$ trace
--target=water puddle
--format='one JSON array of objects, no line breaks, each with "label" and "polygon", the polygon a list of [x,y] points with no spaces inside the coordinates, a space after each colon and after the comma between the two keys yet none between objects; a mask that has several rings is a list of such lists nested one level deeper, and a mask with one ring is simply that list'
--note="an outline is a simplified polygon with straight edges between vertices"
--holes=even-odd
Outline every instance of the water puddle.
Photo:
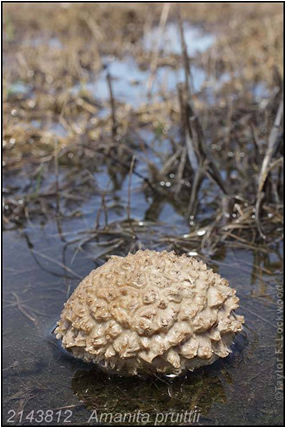
[{"label": "water puddle", "polygon": [[[114,57],[102,57],[105,68],[97,77],[94,81],[75,85],[70,93],[77,95],[81,92],[86,92],[94,98],[103,101],[109,100],[110,96],[106,75],[108,71],[111,74],[114,97],[119,101],[125,103],[137,108],[142,104],[156,100],[162,100],[162,94],[176,92],[178,84],[185,81],[185,74],[182,68],[175,68],[167,66],[159,67],[156,71],[151,93],[153,97],[149,98],[147,87],[151,74],[149,70],[144,70],[139,67],[134,58],[130,56],[120,60]],[[196,93],[201,89],[206,79],[206,74],[203,69],[193,66],[192,71],[193,88]]]},{"label": "water puddle", "polygon": [[44,35],[40,37],[34,37],[30,39],[24,40],[23,41],[23,45],[29,47],[40,47],[45,46],[49,49],[58,50],[62,50],[63,46],[60,40],[56,37],[49,37],[49,35],[45,36]]},{"label": "water puddle", "polygon": [[8,87],[8,96],[18,95],[25,96],[30,95],[32,90],[32,86],[30,85],[28,85],[20,81],[17,81],[13,83]]},{"label": "water puddle", "polygon": [[[85,91],[95,99],[99,99],[103,101],[109,100],[110,96],[106,75],[109,73],[112,79],[113,91],[114,97],[121,102],[137,107],[144,103],[162,100],[162,94],[168,94],[177,91],[177,85],[185,81],[185,74],[183,68],[180,66],[175,67],[166,65],[157,67],[152,77],[149,66],[145,68],[140,67],[133,56],[125,56],[122,60],[113,56],[104,56],[101,58],[104,68],[97,76],[94,76],[94,81],[89,81],[85,83],[79,83],[74,86],[71,93],[75,95]],[[207,49],[214,43],[215,39],[213,35],[204,33],[198,29],[186,24],[185,27],[185,36],[190,55],[195,55]],[[178,26],[170,22],[165,28],[163,37],[158,48],[163,47],[164,54],[181,54],[181,44]],[[192,65],[191,69],[193,90],[196,92],[200,91],[206,81],[206,73],[202,68]],[[143,41],[143,48],[147,51],[152,49],[159,32],[158,28],[154,27],[145,37]],[[153,77],[151,94],[151,98],[149,97],[148,88],[149,81]]]},{"label": "water puddle", "polygon": [[49,132],[63,138],[67,136],[68,135],[68,131],[67,130],[61,123],[50,120],[41,121],[39,120],[31,120],[31,124],[35,129],[39,130],[43,130],[43,129],[47,132]]},{"label": "water puddle", "polygon": [[[4,233],[4,273],[5,285],[3,297],[4,301],[4,416],[10,410],[19,411],[22,406],[27,414],[32,410],[55,410],[68,407],[72,413],[72,422],[87,425],[93,410],[113,412],[133,412],[138,408],[154,417],[156,412],[179,412],[199,408],[201,422],[212,425],[217,419],[221,423],[253,423],[263,415],[271,422],[278,420],[279,414],[274,395],[276,378],[276,356],[274,352],[277,337],[275,321],[277,312],[276,298],[281,281],[279,274],[282,262],[278,247],[273,248],[269,253],[229,249],[207,260],[209,265],[229,280],[236,289],[241,300],[239,312],[247,318],[245,332],[238,337],[231,356],[184,378],[173,380],[125,378],[115,377],[111,379],[97,369],[74,359],[61,350],[50,333],[61,311],[64,302],[78,283],[90,270],[104,262],[110,254],[125,254],[133,239],[126,235],[120,247],[116,234],[119,230],[117,225],[110,235],[92,236],[92,223],[87,215],[83,218],[66,220],[61,225],[60,231],[54,222],[41,227],[32,225],[21,233],[17,231]],[[174,230],[170,229],[176,222],[172,209],[166,210],[163,216],[165,223],[147,223],[147,227],[135,225],[137,238],[148,248],[171,249],[171,245],[164,243],[161,237],[183,231],[179,226]]]},{"label": "water puddle", "polygon": [[[146,33],[143,40],[143,45],[144,49],[151,51],[156,48],[165,54],[173,54],[180,55],[182,54],[180,34],[178,24],[171,22],[165,26],[161,37],[161,33],[159,27],[155,27]],[[212,34],[204,32],[199,28],[195,27],[185,21],[183,26],[184,36],[187,47],[188,54],[192,56],[205,51],[214,44],[216,37]]]},{"label": "water puddle", "polygon": [[[171,66],[167,65],[158,65],[153,76],[150,71],[150,65],[141,67],[131,55],[120,58],[110,55],[102,57],[103,69],[86,82],[76,84],[70,91],[74,95],[87,93],[93,98],[104,102],[110,100],[110,94],[107,79],[107,73],[111,75],[113,95],[116,100],[136,108],[144,104],[162,100],[166,95],[177,94],[177,84],[185,82],[185,73],[182,65]],[[217,94],[224,86],[233,82],[238,76],[236,71],[233,75],[227,72],[222,73],[214,80],[203,68],[191,63],[191,80],[192,90],[195,95],[201,91],[205,94],[207,103],[214,105],[217,101]],[[184,22],[185,39],[189,55],[194,57],[210,48],[215,42],[216,38],[213,34],[205,33],[199,28],[194,27]],[[181,55],[181,43],[178,25],[168,22],[158,43],[159,54],[161,58],[168,55]],[[258,82],[247,89],[256,100],[269,98],[269,90],[263,82]],[[142,44],[145,51],[152,51],[156,45],[156,41],[159,35],[159,28],[155,27],[145,35]],[[108,110],[102,109],[98,115],[103,118],[108,114]],[[151,93],[148,89],[151,80]]]},{"label": "water puddle", "polygon": [[[87,425],[92,411],[144,411],[152,415],[149,424],[154,424],[155,412],[184,411],[198,408],[202,425],[209,425],[282,423],[281,414],[275,394],[277,358],[275,352],[277,339],[278,292],[281,285],[282,251],[281,243],[239,249],[230,244],[222,247],[213,255],[204,250],[199,251],[197,240],[187,240],[190,232],[194,232],[199,240],[206,233],[202,226],[212,215],[217,191],[207,180],[207,192],[202,185],[200,217],[187,217],[188,201],[168,192],[175,184],[175,175],[171,170],[164,174],[159,172],[177,147],[172,148],[171,131],[165,133],[161,125],[133,130],[126,137],[135,148],[136,161],[131,181],[129,172],[131,159],[128,152],[113,158],[101,155],[100,150],[92,152],[90,143],[82,162],[83,149],[79,146],[65,146],[59,159],[57,178],[55,172],[53,135],[63,139],[69,134],[62,122],[54,117],[41,119],[35,116],[30,119],[29,126],[36,131],[46,130],[51,135],[49,151],[41,155],[42,163],[23,163],[23,167],[5,174],[5,210],[11,218],[11,228],[4,232],[4,327],[3,390],[5,398],[3,410],[6,420],[10,411],[15,411],[14,424],[20,424],[19,415],[23,410],[26,416],[30,411],[66,411],[72,424]],[[236,339],[231,356],[182,379],[140,378],[111,378],[97,369],[72,358],[61,349],[51,333],[60,315],[64,303],[83,277],[106,261],[111,254],[123,255],[140,248],[184,252],[202,259],[212,268],[226,278],[237,291],[240,301],[239,313],[246,317],[245,331]],[[150,99],[147,88],[151,74],[148,67],[141,67],[131,55],[121,58],[113,56],[102,56],[104,67],[96,74],[91,72],[84,83],[77,82],[69,91],[74,100],[85,93],[103,104],[92,118],[105,118],[110,115],[107,73],[111,74],[114,96],[118,104],[128,104],[134,109],[144,104],[162,100],[165,93],[170,98],[177,90],[177,84],[185,80],[183,67],[157,66]],[[203,68],[193,65],[191,69],[194,92],[202,92],[209,104],[219,101],[216,94],[235,77],[225,72],[214,81]],[[215,37],[185,23],[185,37],[189,53],[192,57],[214,45]],[[181,54],[179,31],[175,24],[168,23],[158,46],[161,56]],[[10,96],[27,97],[34,93],[29,85],[17,81],[10,86]],[[150,54],[158,37],[158,29],[154,28],[142,41],[143,48]],[[40,38],[32,41],[33,46],[39,45],[58,50],[64,48],[56,37],[49,40]],[[256,99],[270,96],[266,87],[262,82],[248,88]],[[221,173],[225,179],[236,170],[223,163]],[[150,192],[144,177],[150,177],[154,187],[162,190],[158,194]],[[16,140],[9,137],[7,144],[12,150]],[[212,146],[213,151],[219,149],[218,143]],[[24,220],[20,222],[20,212]]]}]

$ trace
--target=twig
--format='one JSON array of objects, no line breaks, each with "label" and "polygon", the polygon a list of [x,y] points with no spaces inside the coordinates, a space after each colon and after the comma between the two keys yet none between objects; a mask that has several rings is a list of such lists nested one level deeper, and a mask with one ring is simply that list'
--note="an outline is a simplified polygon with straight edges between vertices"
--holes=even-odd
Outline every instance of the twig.
[{"label": "twig", "polygon": [[243,310],[245,310],[261,320],[265,322],[274,328],[276,328],[276,325],[272,323],[258,314],[252,311],[251,310],[244,307],[243,306]]},{"label": "twig", "polygon": [[160,18],[157,37],[155,43],[155,47],[151,58],[150,69],[150,76],[147,83],[147,90],[149,96],[153,85],[153,84],[155,72],[157,68],[157,64],[159,49],[159,42],[161,41],[164,30],[166,24],[170,9],[171,3],[164,3],[163,6]]},{"label": "twig", "polygon": [[36,255],[41,257],[42,258],[52,262],[57,265],[64,269],[66,271],[70,273],[75,277],[81,280],[82,278],[78,275],[71,269],[65,265],[54,259],[50,258],[50,257],[39,252],[35,253],[33,249],[30,249],[32,253],[33,253],[35,257]]},{"label": "twig", "polygon": [[116,136],[117,132],[117,125],[115,107],[115,103],[113,93],[111,78],[111,77],[108,71],[106,77],[107,81],[109,90],[110,102],[111,108],[112,126],[112,134],[113,138]]},{"label": "twig", "polygon": [[[142,175],[138,172],[137,171],[133,171],[133,174],[137,176],[143,180],[150,188],[154,193],[157,193],[157,191],[150,181],[149,179]],[[124,163],[117,158],[115,158],[109,151],[108,155],[107,153],[99,153],[101,154],[105,157],[107,158],[111,158],[115,163],[119,164],[125,168],[129,170],[129,166],[125,163]]]},{"label": "twig", "polygon": [[185,147],[183,147],[181,155],[180,160],[177,171],[176,180],[176,185],[175,194],[176,198],[181,189],[182,185],[182,181],[183,173],[187,159],[187,148]]},{"label": "twig", "polygon": [[182,19],[181,16],[180,5],[178,2],[178,8],[177,6],[178,14],[178,19],[180,34],[182,50],[184,65],[185,81],[187,93],[187,99],[189,100],[191,96],[192,91],[191,90],[189,79],[189,75],[191,78],[191,75],[190,62],[187,50],[187,46],[185,40],[183,25]]},{"label": "twig", "polygon": [[271,167],[269,165],[276,149],[276,147],[279,141],[279,129],[282,121],[283,115],[283,98],[280,102],[278,110],[276,115],[275,120],[269,135],[268,145],[262,165],[259,176],[258,181],[258,185],[255,214],[256,218],[256,223],[259,233],[264,240],[266,237],[262,229],[260,222],[260,214],[265,195],[264,190]]},{"label": "twig", "polygon": [[127,212],[127,217],[129,222],[131,222],[131,188],[132,176],[135,160],[135,156],[133,156],[130,167],[129,177],[128,190],[128,195]]},{"label": "twig", "polygon": [[[105,219],[105,227],[109,226],[108,225],[108,211],[106,205],[105,199],[106,193],[104,190],[101,194],[101,203],[96,215],[95,224],[95,230],[97,230],[99,228],[100,224],[100,218],[102,210],[103,210]],[[109,181],[108,186],[110,182],[111,181]]]},{"label": "twig", "polygon": [[16,303],[17,307],[22,314],[37,326],[38,326],[38,320],[34,317],[28,313],[28,312],[24,307],[21,302],[18,296],[15,292],[12,292],[12,294],[16,300]]},{"label": "twig", "polygon": [[194,178],[194,180],[192,186],[190,200],[188,208],[188,215],[194,215],[196,208],[198,200],[198,193],[204,178],[205,172],[203,166],[200,166],[196,172]]}]

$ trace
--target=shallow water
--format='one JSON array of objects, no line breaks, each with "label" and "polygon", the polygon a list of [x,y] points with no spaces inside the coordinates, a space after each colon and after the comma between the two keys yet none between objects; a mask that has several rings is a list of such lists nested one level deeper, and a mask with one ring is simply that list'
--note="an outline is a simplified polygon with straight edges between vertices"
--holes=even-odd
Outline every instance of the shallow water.
[{"label": "shallow water", "polygon": [[[133,107],[137,107],[141,104],[161,99],[161,93],[167,93],[175,91],[178,84],[184,81],[184,70],[181,68],[175,68],[167,66],[161,67],[157,69],[151,91],[152,97],[149,99],[147,87],[151,75],[150,71],[141,69],[136,62],[131,56],[127,56],[120,60],[112,56],[107,56],[102,58],[105,69],[100,72],[98,76],[94,76],[94,80],[84,84],[80,83],[76,84],[72,90],[72,94],[77,94],[81,91],[86,91],[96,99],[104,101],[109,99],[109,90],[106,75],[108,71],[112,78],[112,82],[114,97],[119,101],[127,103]],[[196,93],[201,89],[206,79],[206,72],[201,68],[193,66],[191,70],[193,81],[193,89]]]},{"label": "shallow water", "polygon": [[[148,83],[151,76],[149,68],[145,69],[140,68],[132,56],[126,56],[122,59],[119,59],[114,56],[102,56],[102,61],[104,68],[97,76],[94,76],[94,80],[85,84],[78,83],[71,91],[75,94],[82,90],[86,91],[97,99],[104,100],[109,99],[109,90],[105,73],[109,72],[113,81],[113,87],[114,97],[118,100],[126,103],[134,107],[152,100],[160,98],[159,94],[173,92],[179,83],[184,82],[185,75],[182,67],[175,68],[168,66],[158,67],[155,74],[151,92],[152,98],[148,98]],[[153,51],[154,46],[166,54],[172,54],[181,55],[181,44],[179,34],[179,29],[175,23],[168,23],[165,28],[157,46],[156,42],[158,38],[159,34],[157,26],[148,31],[142,41],[143,48],[147,51]],[[202,32],[202,30],[187,24],[184,25],[185,39],[187,46],[188,54],[192,56],[209,48],[215,42],[215,37],[211,34]],[[192,65],[191,70],[193,85],[192,89],[196,92],[200,91],[206,80],[206,73],[202,68]]]},{"label": "shallow water", "polygon": [[[33,410],[35,419],[40,416],[40,410],[51,410],[54,418],[61,407],[72,411],[72,424],[86,424],[93,410],[98,410],[97,415],[107,412],[116,413],[131,412],[134,416],[138,410],[149,415],[152,424],[158,413],[179,412],[181,417],[187,411],[196,409],[202,424],[257,424],[281,424],[281,404],[277,399],[277,356],[274,351],[278,348],[277,318],[278,314],[277,296],[281,281],[281,259],[280,248],[273,246],[269,253],[253,251],[229,249],[206,261],[209,265],[229,280],[240,298],[239,313],[244,315],[246,320],[245,330],[237,339],[230,356],[192,374],[186,378],[173,380],[156,378],[144,379],[111,377],[65,354],[51,334],[64,303],[81,278],[107,259],[108,253],[125,254],[130,246],[130,238],[126,237],[119,249],[106,235],[92,240],[78,251],[78,243],[70,243],[79,236],[86,237],[84,233],[91,223],[87,216],[81,219],[64,220],[60,233],[55,223],[29,226],[23,231],[9,231],[4,233],[4,364],[4,420],[16,410],[15,421],[19,419],[22,409],[25,418]],[[171,249],[171,245],[162,242],[162,236],[183,233],[186,223],[171,229],[170,224],[175,226],[175,215],[170,212],[167,217],[169,224],[164,221],[157,224],[140,225],[136,226],[136,234],[145,248]],[[60,423],[71,413],[62,411]],[[143,224],[145,218],[141,213],[139,220]]]},{"label": "shallow water", "polygon": [[[203,425],[249,424],[282,425],[278,362],[280,344],[277,324],[280,313],[280,295],[282,260],[282,246],[276,244],[256,250],[235,249],[229,245],[211,257],[198,252],[195,246],[188,248],[190,253],[202,258],[213,269],[229,280],[240,298],[239,314],[245,315],[246,323],[244,332],[238,336],[230,356],[183,378],[131,378],[109,377],[94,367],[73,359],[60,348],[52,333],[65,301],[83,277],[107,260],[110,254],[124,255],[140,247],[161,250],[174,250],[171,237],[184,236],[196,226],[185,218],[183,203],[166,197],[153,198],[142,189],[142,179],[134,174],[131,187],[131,227],[127,216],[128,194],[128,175],[118,173],[111,178],[107,166],[99,164],[93,175],[100,191],[96,191],[80,205],[80,215],[63,219],[27,221],[23,228],[4,232],[4,356],[3,361],[4,397],[3,420],[15,424],[63,424],[70,420],[72,424],[87,425],[93,410],[97,410],[97,418],[104,413],[118,414],[129,413],[135,418],[124,420],[129,425],[139,420],[138,411],[145,415],[144,420],[152,424],[170,424],[175,421],[186,422],[183,416],[192,409]],[[83,86],[77,83],[72,90],[74,94],[83,89],[96,99],[108,100],[109,94],[106,79],[107,69],[112,76],[115,99],[135,106],[147,101],[146,88],[149,72],[140,69],[131,56],[122,59],[106,57],[102,59],[107,67]],[[177,82],[184,80],[182,69],[159,67],[152,93],[159,95],[162,83],[166,85],[167,92],[175,90]],[[210,46],[214,39],[211,35],[201,36],[198,30],[186,26],[185,31],[191,55]],[[204,85],[211,88],[211,82],[201,68],[191,67],[195,91],[201,90]],[[106,219],[103,211],[100,217],[98,233],[93,230],[102,199],[100,194],[104,189],[106,193],[108,228],[102,232]],[[166,28],[165,37],[173,41],[166,46],[174,53],[179,53],[172,24]],[[22,187],[24,178],[20,175],[6,179],[6,185]],[[169,141],[156,141],[156,149],[161,153],[169,153]],[[49,130],[58,136],[63,136],[65,131],[61,125],[51,122]],[[31,89],[18,82],[12,87],[12,91],[27,95]],[[260,84],[251,89],[255,96],[267,97],[266,88]],[[148,177],[147,164],[138,160],[135,171]],[[153,134],[143,129],[140,134],[147,143],[153,139]],[[164,163],[149,150],[150,159],[157,167]],[[155,32],[143,41],[145,49],[150,48]],[[169,180],[156,183],[165,189],[172,184],[170,175]],[[65,177],[66,167],[59,165],[59,178]],[[197,220],[205,220],[210,210],[205,210]],[[228,75],[222,75],[220,84],[227,82]],[[36,128],[43,124],[36,120],[31,124]],[[59,49],[60,45],[53,41],[50,46]],[[217,196],[209,191],[208,198]]]},{"label": "shallow water", "polygon": [[[121,58],[111,55],[105,55],[101,56],[102,69],[91,74],[87,81],[79,81],[69,89],[70,93],[76,96],[81,93],[86,93],[97,101],[109,101],[110,95],[106,76],[108,72],[111,76],[113,95],[116,100],[129,105],[134,108],[144,104],[159,101],[166,95],[177,91],[177,84],[185,82],[185,74],[182,64],[173,66],[167,65],[158,65],[153,76],[150,70],[150,63],[143,67],[138,64],[133,56],[129,54]],[[168,22],[161,35],[157,26],[149,29],[143,38],[141,44],[143,49],[152,53],[157,49],[161,58],[168,55],[174,55],[178,57],[182,54],[179,29],[176,23]],[[216,91],[221,90],[223,85],[234,80],[242,70],[237,70],[231,75],[226,71],[215,77],[208,75],[204,69],[191,61],[191,88],[194,94],[204,91],[206,102],[214,103]],[[188,55],[192,58],[212,47],[216,41],[216,36],[186,22],[184,26],[184,34]],[[56,37],[46,37],[23,41],[23,45],[42,46],[52,50],[59,50],[65,48]],[[10,83],[8,90],[9,95],[28,98],[33,98],[33,87],[20,81]],[[247,88],[255,99],[268,99],[270,94],[264,82],[258,82]],[[103,108],[97,117],[109,115],[109,111]],[[152,82],[150,90],[150,80]]]},{"label": "shallow water", "polygon": [[[162,31],[157,27],[153,28],[145,34],[143,41],[143,45],[145,49],[151,51],[155,47],[164,52],[164,53],[181,55],[182,53],[179,29],[177,23],[169,22]],[[203,32],[200,28],[193,26],[186,22],[183,26],[185,42],[187,47],[188,54],[192,56],[200,52],[200,53],[212,46],[216,38],[213,34]]]}]

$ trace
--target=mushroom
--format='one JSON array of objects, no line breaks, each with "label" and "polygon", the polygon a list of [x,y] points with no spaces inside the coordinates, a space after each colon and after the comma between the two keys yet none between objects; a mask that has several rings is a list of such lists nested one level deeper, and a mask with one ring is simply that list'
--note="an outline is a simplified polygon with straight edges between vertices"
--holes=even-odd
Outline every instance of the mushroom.
[{"label": "mushroom", "polygon": [[79,285],[66,303],[55,331],[56,337],[62,340],[62,345],[75,356],[89,362],[93,362],[110,371],[135,375],[141,373],[175,375],[212,363],[219,357],[225,358],[231,351],[230,347],[236,333],[242,330],[243,317],[235,314],[239,300],[236,295],[236,291],[229,286],[228,281],[207,267],[205,263],[187,255],[178,256],[173,252],[162,251],[140,250],[134,254],[129,254],[125,257],[113,256],[102,266],[92,271]]}]

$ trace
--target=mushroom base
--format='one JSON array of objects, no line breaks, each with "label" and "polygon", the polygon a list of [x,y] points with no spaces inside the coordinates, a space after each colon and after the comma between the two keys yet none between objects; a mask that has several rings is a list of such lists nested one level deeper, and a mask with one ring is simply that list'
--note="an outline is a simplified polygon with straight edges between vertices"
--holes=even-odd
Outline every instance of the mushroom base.
[{"label": "mushroom base", "polygon": [[[180,367],[175,368],[172,364],[169,363],[164,355],[155,357],[151,363],[135,357],[122,358],[118,356],[115,356],[106,360],[97,355],[92,355],[91,353],[87,353],[82,347],[77,347],[67,348],[66,350],[72,353],[73,356],[82,360],[88,363],[95,363],[100,369],[108,374],[115,374],[132,376],[133,375],[153,375],[158,374],[169,375],[172,377],[180,376],[190,371],[191,372],[200,367],[210,365],[218,359],[227,357],[232,351],[230,347],[233,342],[235,336],[234,332],[223,335],[222,341],[228,353],[224,356],[213,353],[210,358],[203,358],[196,356],[190,359],[184,357],[180,355]],[[172,349],[179,354],[179,346]]]}]

